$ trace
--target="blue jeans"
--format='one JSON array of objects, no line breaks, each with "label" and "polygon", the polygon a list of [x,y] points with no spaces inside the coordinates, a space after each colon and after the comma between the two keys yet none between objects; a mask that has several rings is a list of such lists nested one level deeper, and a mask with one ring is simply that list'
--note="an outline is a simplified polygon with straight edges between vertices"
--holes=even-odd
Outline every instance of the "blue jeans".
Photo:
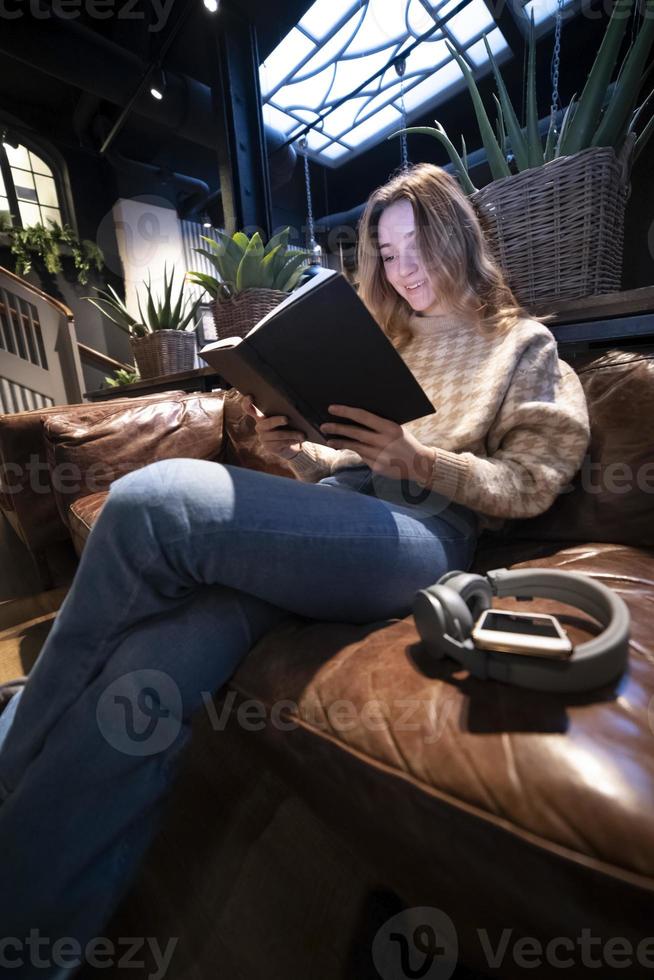
[{"label": "blue jeans", "polygon": [[[102,929],[132,880],[156,828],[180,752],[189,739],[192,714],[203,704],[202,694],[222,687],[260,637],[289,613],[320,620],[366,623],[409,615],[414,594],[450,569],[470,567],[478,534],[475,514],[416,487],[374,477],[366,466],[351,467],[314,485],[211,461],[171,458],[148,465],[115,481],[86,544],[73,582],[26,685],[4,711],[0,733],[0,936],[22,943],[34,928],[51,941],[41,954],[44,961],[57,936],[77,941],[82,950]],[[14,944],[5,953],[8,962],[22,955],[21,979],[67,977],[76,971],[73,955],[53,957],[48,968],[34,967],[26,948]]]}]

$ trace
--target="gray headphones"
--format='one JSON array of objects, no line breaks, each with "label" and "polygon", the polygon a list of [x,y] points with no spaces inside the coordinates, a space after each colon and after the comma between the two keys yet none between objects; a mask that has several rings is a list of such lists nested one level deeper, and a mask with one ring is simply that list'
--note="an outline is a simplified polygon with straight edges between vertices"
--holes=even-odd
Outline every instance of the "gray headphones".
[{"label": "gray headphones", "polygon": [[[498,680],[521,687],[553,692],[580,692],[599,687],[616,679],[627,667],[630,617],[626,604],[617,594],[602,584],[581,573],[539,569],[510,570],[499,568],[488,572],[486,576],[456,571],[450,572],[440,578],[437,583],[415,594],[413,609],[417,629],[428,651],[438,659],[448,655],[458,661],[477,678]],[[566,660],[547,660],[541,657],[479,649],[474,645],[471,634],[475,622],[484,610],[490,608],[493,595],[500,597],[511,596],[524,600],[537,596],[570,604],[590,614],[605,628],[600,634],[574,648],[572,655]]]}]

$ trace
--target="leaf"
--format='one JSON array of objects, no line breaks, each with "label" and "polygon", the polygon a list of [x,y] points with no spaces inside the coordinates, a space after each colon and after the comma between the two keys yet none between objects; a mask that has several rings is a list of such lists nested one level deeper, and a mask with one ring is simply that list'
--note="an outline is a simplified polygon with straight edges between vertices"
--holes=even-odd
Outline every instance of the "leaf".
[{"label": "leaf", "polygon": [[236,288],[240,291],[250,288],[260,287],[262,275],[261,270],[263,254],[263,244],[260,236],[257,231],[249,241],[247,248],[238,267],[236,275]]},{"label": "leaf", "polygon": [[524,135],[506,88],[498,66],[486,35],[483,38],[494,75],[507,131],[510,140],[511,150],[514,156],[519,171],[525,170],[529,167],[527,146]]},{"label": "leaf", "polygon": [[281,271],[278,275],[273,288],[285,291],[290,291],[290,283],[295,272],[300,269],[308,257],[308,253],[303,251],[291,255],[286,262]]},{"label": "leaf", "polygon": [[246,234],[241,231],[237,231],[232,237],[232,242],[236,244],[240,248],[241,252],[241,259],[246,251],[247,251],[251,241]]},{"label": "leaf", "polygon": [[573,126],[569,127],[565,142],[561,150],[562,155],[569,155],[588,147],[598,124],[607,89],[614,71],[629,17],[633,4],[633,0],[617,0],[578,103],[578,107]]},{"label": "leaf", "polygon": [[562,155],[561,148],[564,142],[566,133],[569,125],[574,116],[576,110],[575,93],[572,97],[564,115],[558,140],[556,144],[554,156],[557,158]]},{"label": "leaf", "polygon": [[628,122],[639,92],[642,73],[654,39],[654,0],[647,0],[643,16],[642,24],[625,64],[618,83],[615,87],[613,95],[591,142],[591,146],[612,146],[617,149],[622,141]]},{"label": "leaf", "polygon": [[446,41],[445,43],[451,55],[457,62],[463,74],[471,96],[481,135],[493,179],[497,180],[510,175],[510,170],[498,144],[491,124],[489,120],[473,76],[467,64],[452,45]]},{"label": "leaf", "polygon": [[431,136],[439,141],[444,147],[448,153],[451,161],[459,177],[462,187],[466,194],[470,195],[476,192],[477,188],[473,184],[468,173],[467,168],[450,140],[441,124],[435,119],[435,127],[410,127],[392,134],[387,138],[389,139],[404,132],[409,133],[419,133]]},{"label": "leaf", "polygon": [[529,168],[541,166],[544,162],[544,158],[538,124],[538,114],[536,92],[536,60],[534,30],[534,14],[532,8],[529,29],[527,90],[527,145]]},{"label": "leaf", "polygon": [[272,288],[275,277],[275,271],[276,267],[275,260],[279,254],[286,255],[285,245],[280,242],[267,254],[265,254],[261,264],[261,284],[266,288]]},{"label": "leaf", "polygon": [[288,226],[271,237],[264,250],[264,255],[268,255],[272,251],[279,245],[281,245],[285,248],[288,244],[290,232],[290,226]]}]

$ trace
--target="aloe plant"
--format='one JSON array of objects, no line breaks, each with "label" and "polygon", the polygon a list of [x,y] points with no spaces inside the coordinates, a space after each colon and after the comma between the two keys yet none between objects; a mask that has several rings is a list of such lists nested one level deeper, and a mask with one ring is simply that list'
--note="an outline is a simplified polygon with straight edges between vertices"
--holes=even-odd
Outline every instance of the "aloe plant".
[{"label": "aloe plant", "polygon": [[145,287],[144,308],[137,290],[138,319],[129,313],[125,305],[112,286],[108,285],[106,290],[96,289],[97,297],[83,297],[90,302],[106,317],[126,332],[135,337],[141,337],[158,330],[169,329],[182,331],[195,329],[193,321],[201,300],[191,301],[185,296],[183,282],[177,293],[173,296],[174,280],[174,269],[168,279],[168,268],[164,265],[164,281],[163,296],[160,300],[154,296],[150,274],[147,283],[141,284]]},{"label": "aloe plant", "polygon": [[[579,99],[573,96],[564,115],[560,130],[556,130],[556,116],[552,113],[544,148],[539,130],[536,91],[536,57],[533,14],[531,20],[528,40],[526,125],[521,127],[488,41],[484,39],[497,90],[496,103],[496,128],[491,124],[472,73],[466,61],[454,48],[448,46],[462,73],[468,87],[493,180],[542,165],[558,157],[575,153],[592,146],[609,146],[620,152],[628,133],[633,133],[645,105],[654,92],[650,92],[644,102],[636,109],[636,103],[648,71],[643,74],[654,39],[654,0],[645,0],[642,21],[636,36],[622,62],[615,82],[611,82],[629,18],[632,14],[633,0],[616,0],[605,34]],[[424,133],[436,138],[446,150],[466,193],[470,195],[477,189],[471,180],[466,159],[461,158],[441,124],[436,119],[433,127],[409,127],[391,134],[389,139],[404,133]],[[635,160],[654,131],[651,118],[636,139],[634,153]],[[508,165],[513,157],[513,171]]]},{"label": "aloe plant", "polygon": [[265,246],[258,231],[250,238],[241,231],[231,236],[217,231],[218,240],[201,236],[210,248],[198,248],[194,250],[208,259],[217,271],[219,278],[192,270],[186,275],[189,281],[202,287],[216,300],[227,299],[247,289],[264,288],[290,292],[298,283],[304,271],[303,266],[310,253],[306,251],[288,251],[290,227],[286,227],[272,237]]}]

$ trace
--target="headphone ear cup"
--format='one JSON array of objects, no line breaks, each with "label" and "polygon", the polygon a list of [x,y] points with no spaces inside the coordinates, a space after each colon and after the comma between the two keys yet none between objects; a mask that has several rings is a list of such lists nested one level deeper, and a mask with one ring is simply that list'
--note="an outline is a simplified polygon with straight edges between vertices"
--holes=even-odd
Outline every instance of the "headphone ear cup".
[{"label": "headphone ear cup", "polygon": [[413,608],[414,617],[419,634],[430,652],[436,656],[441,657],[451,652],[452,642],[462,643],[469,638],[473,625],[472,615],[466,603],[458,593],[446,586],[435,584],[417,593],[414,599]]},{"label": "headphone ear cup", "polygon": [[452,572],[447,574],[447,588],[451,589],[461,596],[470,610],[473,622],[477,620],[484,610],[491,608],[492,603],[492,590],[489,582],[485,577],[477,574],[462,572]]}]

